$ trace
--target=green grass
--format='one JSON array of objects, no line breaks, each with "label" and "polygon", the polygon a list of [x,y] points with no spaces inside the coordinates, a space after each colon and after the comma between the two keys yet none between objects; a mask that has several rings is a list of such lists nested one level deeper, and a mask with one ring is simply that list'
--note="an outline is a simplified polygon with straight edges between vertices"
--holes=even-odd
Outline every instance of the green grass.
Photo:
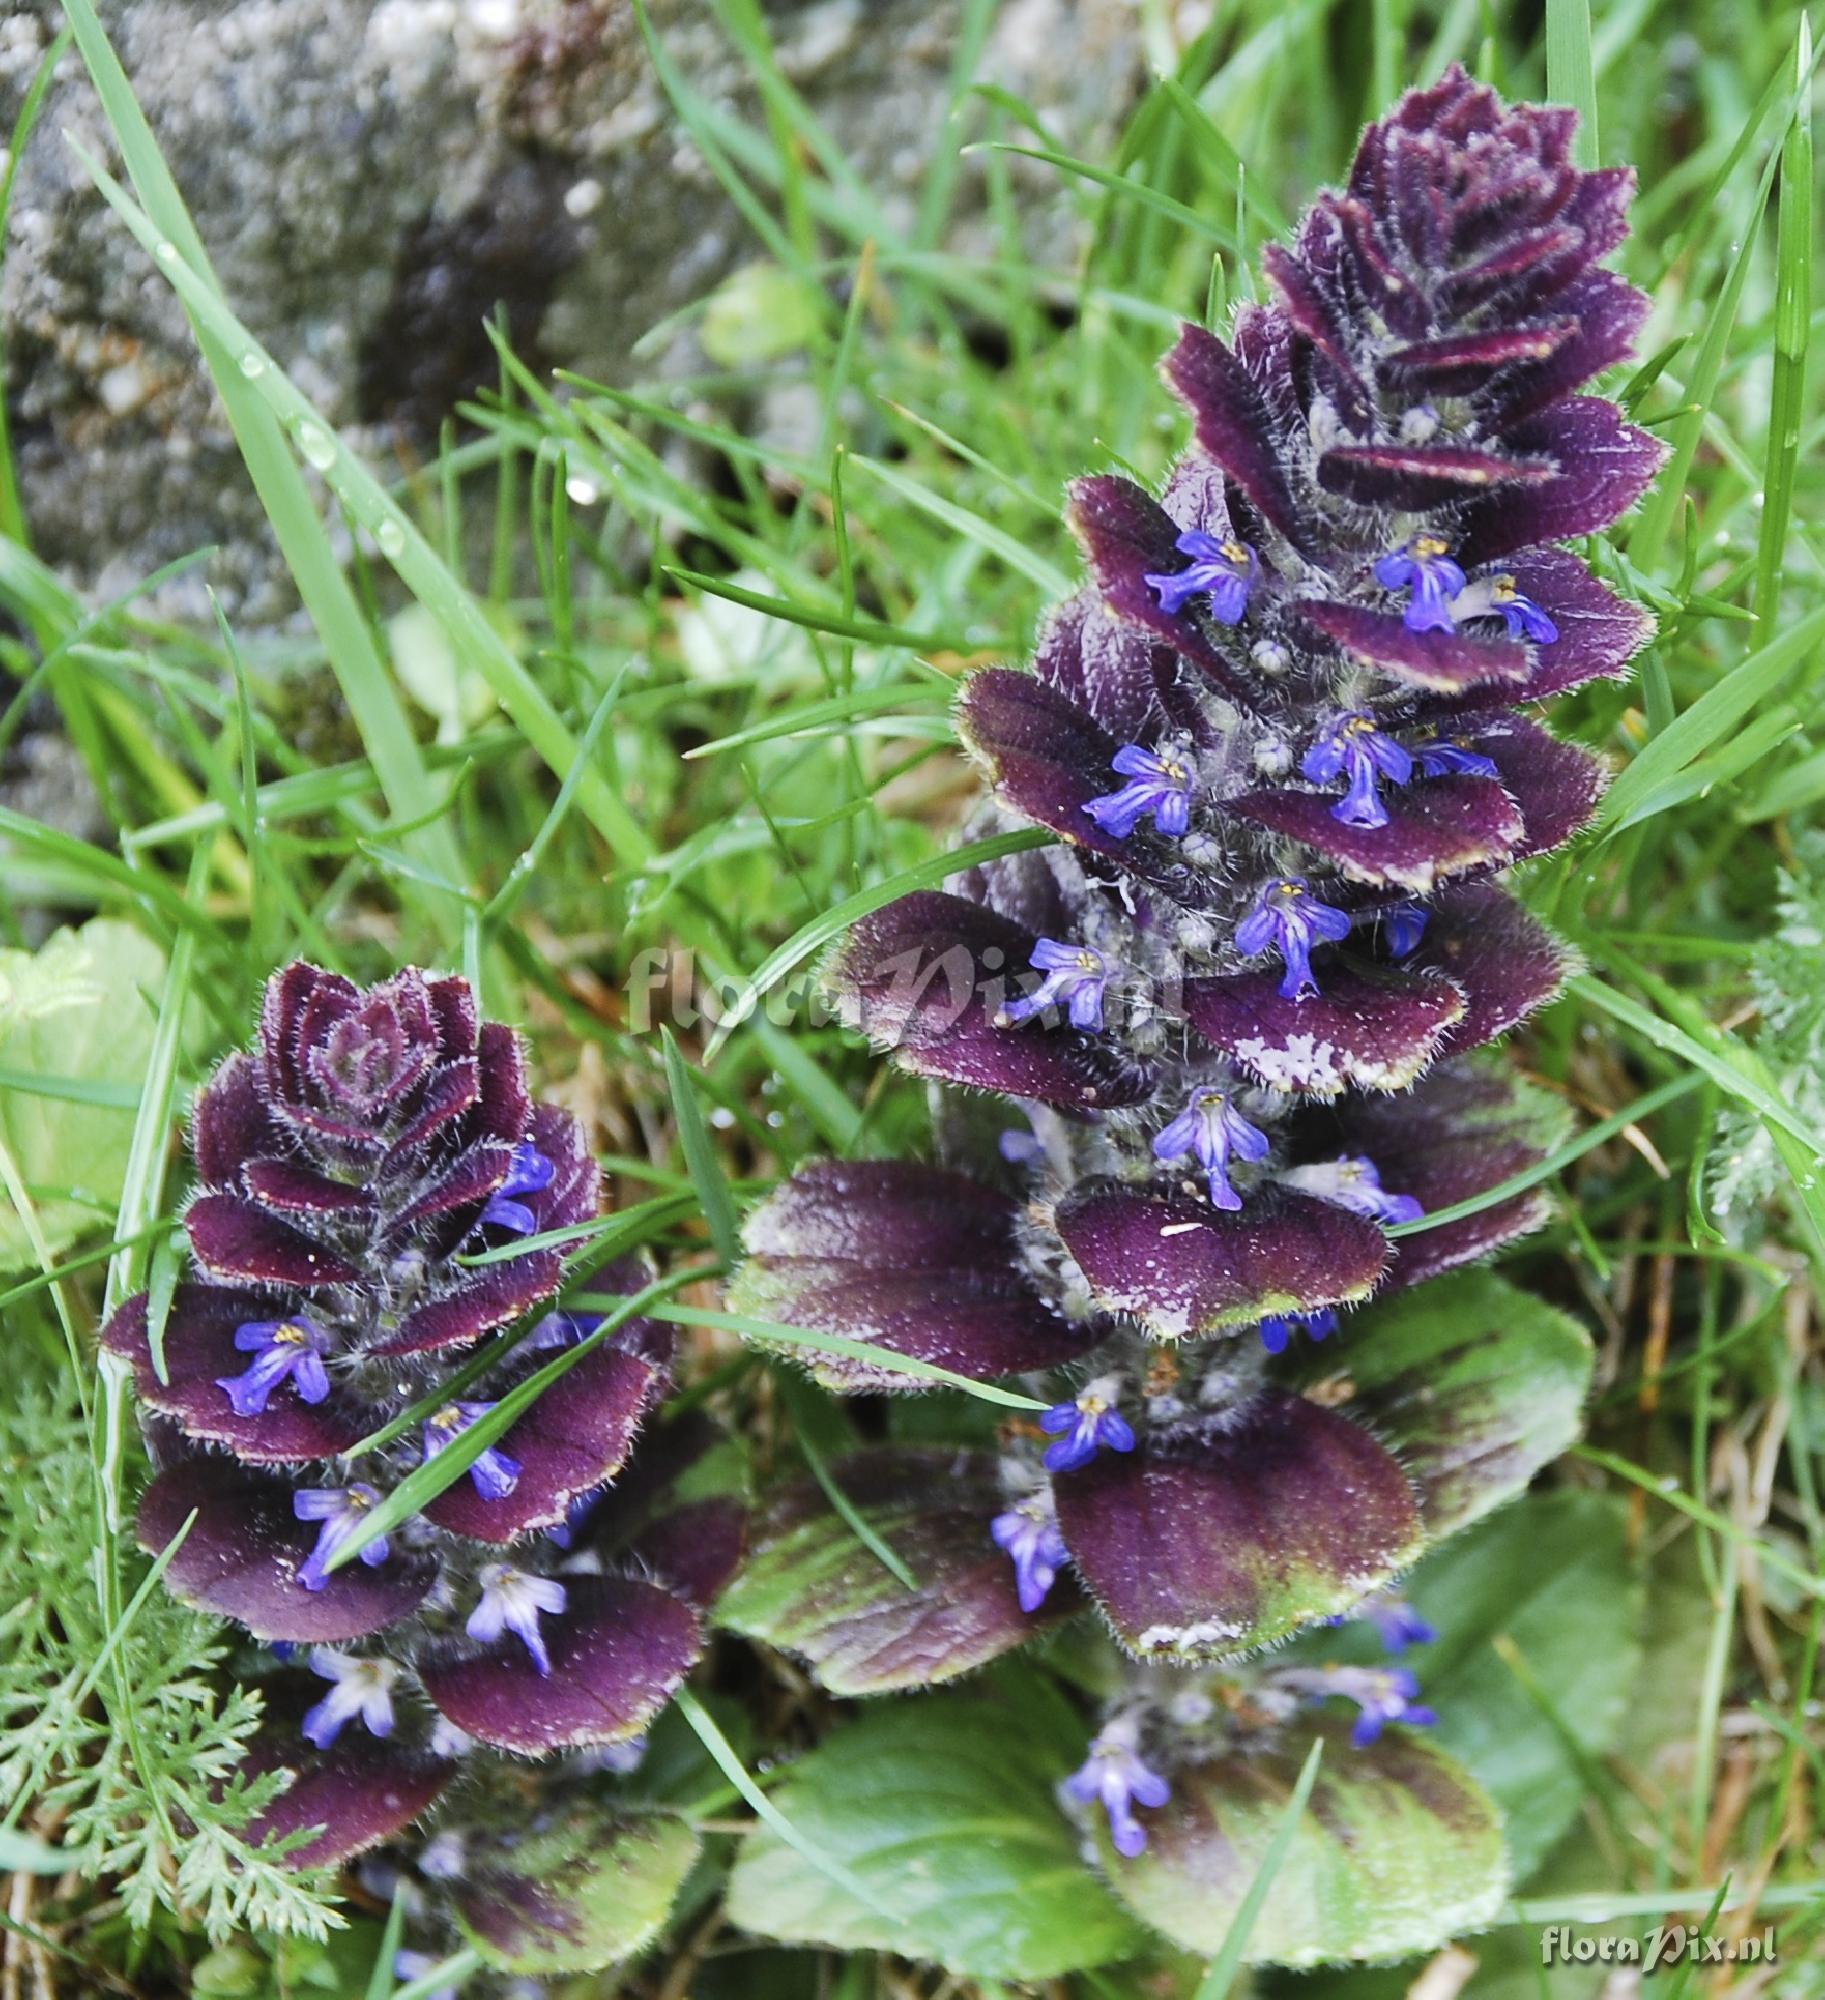
[{"label": "green grass", "polygon": [[[0,813],[0,943],[99,913],[127,917],[169,954],[152,1070],[89,1232],[3,1277],[12,1392],[5,1456],[56,1452],[71,1526],[32,1575],[0,1719],[12,1746],[36,1701],[16,1824],[35,1827],[59,1770],[106,1766],[79,1806],[144,1834],[71,1889],[34,1874],[4,1923],[9,1943],[179,1991],[205,1956],[214,1876],[155,1886],[195,1793],[166,1741],[134,1738],[170,1691],[152,1642],[206,1652],[200,1621],[154,1617],[122,1520],[141,1466],[119,1383],[88,1358],[103,1307],[175,1269],[161,1222],[182,1182],[170,1141],[198,1076],[245,1032],[262,978],[297,953],[370,977],[405,961],[467,969],[593,1126],[632,1248],[727,1262],[739,1213],[800,1157],[919,1148],[928,1106],[815,1007],[815,960],[856,917],[956,866],[976,790],[949,732],[948,695],[968,665],[1020,654],[1076,562],[1058,515],[1066,478],[1110,466],[1157,473],[1180,433],[1154,369],[1174,323],[1249,295],[1254,258],[1391,92],[1459,57],[1506,89],[1595,108],[1585,143],[1640,172],[1639,227],[1620,263],[1655,296],[1640,371],[1616,386],[1675,452],[1667,477],[1592,559],[1660,621],[1637,681],[1562,701],[1553,719],[1620,769],[1597,833],[1527,876],[1528,897],[1583,950],[1588,968],[1516,1054],[1579,1111],[1555,1222],[1509,1258],[1516,1276],[1590,1324],[1604,1350],[1589,1447],[1555,1477],[1625,1493],[1654,1591],[1689,1607],[1642,1668],[1676,1685],[1683,1718],[1649,1763],[1620,1750],[1597,1809],[1513,1906],[1517,1926],[1588,1907],[1646,1912],[1764,1883],[1793,1966],[1818,1942],[1825,1859],[1810,1807],[1825,1779],[1813,1685],[1825,1533],[1815,1452],[1825,1424],[1816,1287],[1825,1273],[1824,1034],[1768,1005],[1768,975],[1806,979],[1805,918],[1775,940],[1782,871],[1807,909],[1825,898],[1825,849],[1807,834],[1825,790],[1825,611],[1811,39],[1795,8],[1552,0],[1544,7],[1241,0],[1182,48],[1159,4],[1136,17],[1162,73],[1096,158],[1074,159],[1038,112],[975,74],[989,0],[964,6],[949,117],[907,220],[843,156],[773,59],[753,0],[717,5],[758,86],[752,117],[696,94],[655,44],[678,121],[737,205],[770,272],[684,314],[711,342],[704,372],[681,381],[639,351],[616,386],[541,380],[510,354],[442,464],[398,482],[333,439],[225,299],[88,4],[71,0],[75,48],[100,85],[127,179],[109,182],[121,249],[178,291],[312,622],[309,638],[162,622],[139,594],[88,605],[36,561],[0,434],[0,746],[48,710],[85,762],[111,829],[96,845]],[[717,1406],[770,1453],[789,1449],[794,1420],[763,1359],[726,1367],[751,1322],[676,1302]],[[439,670],[484,692],[443,742],[393,669],[407,603],[428,614]],[[1031,260],[1018,221],[1035,188],[1076,213],[1084,255],[1057,269]],[[814,419],[783,446],[756,420],[771,390],[810,388]],[[213,1905],[218,1930],[286,1921],[279,1890]],[[488,574],[463,574],[467,516],[494,522]],[[0,1076],[0,1088],[82,1101],[82,1079]],[[362,1916],[346,1990],[366,1985],[379,1927]],[[341,568],[323,519],[340,513],[361,555]],[[106,1648],[73,1678],[57,1647]],[[7,1526],[16,1563],[42,1520]],[[301,713],[335,719],[301,748]]]}]

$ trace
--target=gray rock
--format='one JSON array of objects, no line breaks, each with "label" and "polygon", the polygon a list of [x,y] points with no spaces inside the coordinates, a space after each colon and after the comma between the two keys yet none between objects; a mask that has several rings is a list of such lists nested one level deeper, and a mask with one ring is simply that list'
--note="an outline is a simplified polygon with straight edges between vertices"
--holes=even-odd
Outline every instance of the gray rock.
[{"label": "gray rock", "polygon": [[[659,89],[627,0],[104,0],[103,15],[233,303],[318,406],[383,468],[422,457],[454,402],[494,375],[482,319],[504,304],[516,345],[538,364],[625,379],[634,340],[758,251]],[[72,51],[19,168],[0,301],[8,321],[9,415],[34,543],[86,590],[107,596],[205,543],[219,546],[208,578],[243,625],[282,621],[293,599],[173,295],[91,189],[62,132],[108,156],[103,116]],[[948,102],[960,0],[776,0],[767,11],[782,67],[897,220],[907,219]],[[1131,0],[1001,0],[982,71],[1030,98],[1073,143],[1092,145],[1130,100],[1142,61]],[[756,115],[746,71],[703,0],[652,0],[657,27],[679,68],[709,103]],[[53,0],[17,0],[0,25],[0,118],[11,124],[60,13]],[[1029,177],[1040,228],[1060,228],[1057,177],[1042,168]],[[199,608],[200,577],[176,585],[166,609]]]}]

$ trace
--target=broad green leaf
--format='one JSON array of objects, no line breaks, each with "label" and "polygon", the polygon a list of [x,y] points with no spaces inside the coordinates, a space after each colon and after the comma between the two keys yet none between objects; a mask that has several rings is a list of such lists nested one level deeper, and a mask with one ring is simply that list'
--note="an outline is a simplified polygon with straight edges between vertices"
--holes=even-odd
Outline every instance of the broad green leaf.
[{"label": "broad green leaf", "polygon": [[[1249,1932],[1247,1962],[1296,1966],[1383,1959],[1428,1950],[1493,1921],[1507,1887],[1498,1812],[1477,1782],[1425,1735],[1396,1728],[1365,1750],[1351,1745],[1347,1722],[1327,1720],[1318,1726],[1326,1747],[1311,1795]],[[1117,1856],[1100,1835],[1104,1865],[1118,1894],[1142,1917],[1184,1948],[1208,1955],[1221,1948],[1280,1827],[1311,1743],[1303,1730],[1268,1753],[1235,1753],[1175,1772],[1170,1804],[1146,1815],[1148,1847],[1133,1860]]]},{"label": "broad green leaf", "polygon": [[[0,1137],[33,1198],[38,1224],[51,1250],[63,1249],[86,1229],[107,1225],[121,1194],[134,1128],[134,1114],[155,1035],[157,998],[165,979],[165,954],[135,927],[100,917],[77,930],[58,931],[37,953],[0,949]],[[36,1262],[24,1220],[4,1193],[0,1193],[0,1271]]]},{"label": "broad green leaf", "polygon": [[[993,1460],[983,1453],[898,1447],[859,1452],[835,1460],[827,1469],[855,1512],[920,1582],[909,1591],[855,1533],[814,1480],[800,1480],[774,1492],[757,1515],[748,1562],[715,1607],[719,1623],[805,1658],[819,1682],[833,1694],[861,1695],[942,1682],[980,1666],[1024,1642],[1058,1615],[1020,1611],[1011,1565],[989,1536],[989,1523],[1002,1501]],[[1076,1608],[1061,1590],[1059,1610]]]},{"label": "broad green leaf", "polygon": [[1323,1381],[1350,1413],[1392,1449],[1415,1484],[1430,1537],[1437,1541],[1470,1524],[1525,1487],[1536,1472],[1574,1442],[1594,1360],[1590,1340],[1574,1320],[1484,1269],[1451,1274],[1392,1298],[1351,1320],[1342,1344],[1301,1350],[1302,1387]]},{"label": "broad green leaf", "polygon": [[1644,1591],[1641,1576],[1626,1552],[1623,1507],[1607,1495],[1565,1492],[1525,1498],[1428,1559],[1412,1579],[1409,1596],[1441,1638],[1412,1659],[1428,1702],[1439,1714],[1436,1737],[1468,1766],[1504,1809],[1508,1844],[1517,1880],[1531,1872],[1576,1814],[1596,1761],[1609,1748],[1635,1697]]},{"label": "broad green leaf", "polygon": [[1077,1832],[1057,1806],[1054,1787],[1082,1756],[1081,1732],[1049,1705],[971,1696],[935,1697],[874,1709],[834,1734],[790,1771],[772,1795],[797,1828],[829,1851],[839,1853],[903,1920],[896,1927],[854,1900],[764,1828],[745,1840],[729,1885],[730,1921],[760,1935],[854,1951],[881,1948],[929,1960],[961,1978],[1039,1980],[1128,1956],[1141,1947],[1143,1936],[1082,1862]]},{"label": "broad green leaf", "polygon": [[592,1971],[636,1955],[661,1928],[700,1848],[699,1836],[683,1820],[663,1815],[622,1816],[582,1804],[508,1846],[479,1851],[461,1891],[457,1916],[465,1933],[488,1964],[511,1974],[545,1976]]}]

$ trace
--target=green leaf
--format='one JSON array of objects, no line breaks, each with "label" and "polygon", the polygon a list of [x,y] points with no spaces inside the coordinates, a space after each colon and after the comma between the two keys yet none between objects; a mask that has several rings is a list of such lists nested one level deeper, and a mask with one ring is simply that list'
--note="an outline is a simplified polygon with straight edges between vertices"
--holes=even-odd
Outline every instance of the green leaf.
[{"label": "green leaf", "polygon": [[592,1971],[636,1955],[659,1931],[700,1848],[699,1836],[683,1820],[663,1815],[624,1816],[584,1805],[506,1845],[477,1852],[458,1902],[458,1922],[483,1959],[498,1970],[516,1975],[549,1976]]},{"label": "green leaf", "polygon": [[[1497,1809],[1474,1779],[1425,1736],[1395,1728],[1365,1750],[1352,1746],[1346,1721],[1319,1724],[1323,1763],[1249,1932],[1246,1962],[1298,1966],[1390,1958],[1430,1949],[1495,1919],[1507,1888]],[[1273,1846],[1301,1777],[1311,1738],[1301,1731],[1270,1752],[1233,1753],[1176,1772],[1170,1804],[1146,1816],[1148,1847],[1132,1860],[1115,1855],[1104,1833],[1097,1836],[1112,1885],[1135,1911],[1180,1946],[1205,1954],[1219,1952]]]},{"label": "green leaf", "polygon": [[881,1948],[932,1961],[961,1978],[1040,1980],[1129,1956],[1142,1945],[1141,1934],[1082,1863],[1077,1833],[1056,1804],[1054,1786],[1082,1756],[1081,1730],[1048,1703],[942,1696],[875,1709],[841,1730],[792,1768],[774,1794],[797,1827],[848,1863],[903,1920],[892,1926],[811,1868],[768,1829],[745,1840],[728,1887],[731,1922],[760,1935],[854,1951]]},{"label": "green leaf", "polygon": [[[1025,1614],[1018,1606],[1011,1565],[989,1537],[988,1524],[1002,1502],[994,1461],[985,1454],[900,1447],[849,1454],[828,1467],[852,1509],[920,1581],[909,1590],[855,1532],[815,1480],[795,1481],[767,1498],[755,1524],[750,1556],[715,1608],[719,1622],[807,1659],[820,1684],[836,1695],[860,1695],[941,1682],[976,1668],[1022,1644],[1058,1614]],[[1059,1610],[1074,1609],[1061,1591]]]},{"label": "green leaf", "polygon": [[1634,1697],[1645,1588],[1626,1550],[1624,1508],[1611,1496],[1565,1492],[1525,1498],[1425,1561],[1410,1583],[1409,1598],[1442,1636],[1415,1659],[1427,1702],[1438,1711],[1437,1739],[1466,1764],[1505,1810],[1507,1840],[1517,1879],[1528,1875],[1576,1814],[1596,1762],[1610,1745]]},{"label": "green leaf", "polygon": [[1347,1411],[1393,1449],[1416,1486],[1429,1535],[1437,1541],[1470,1524],[1524,1488],[1536,1472],[1574,1443],[1594,1361],[1592,1343],[1577,1322],[1484,1269],[1451,1274],[1374,1306],[1352,1321],[1342,1349],[1304,1348],[1300,1368],[1302,1387],[1321,1380],[1348,1388]]},{"label": "green leaf", "polygon": [[[0,1100],[0,1137],[33,1196],[39,1228],[54,1251],[107,1220],[121,1197],[134,1131],[134,1114],[152,1050],[156,1021],[153,1001],[165,980],[165,954],[138,930],[117,920],[97,918],[78,930],[58,931],[37,953],[0,949],[0,1070],[7,1078]],[[36,1262],[24,1219],[0,1193],[0,1272]]]}]

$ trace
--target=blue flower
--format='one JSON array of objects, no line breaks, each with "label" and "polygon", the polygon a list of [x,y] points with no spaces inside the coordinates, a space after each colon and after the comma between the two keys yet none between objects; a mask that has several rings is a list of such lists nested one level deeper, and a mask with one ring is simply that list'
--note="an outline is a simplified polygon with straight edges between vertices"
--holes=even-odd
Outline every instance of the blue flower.
[{"label": "blue flower", "polygon": [[1109,1377],[1092,1384],[1076,1399],[1051,1406],[1039,1419],[1041,1429],[1057,1439],[1044,1453],[1044,1463],[1051,1471],[1072,1471],[1089,1463],[1103,1445],[1121,1453],[1134,1450],[1137,1441],[1131,1426],[1111,1402],[1116,1384]]},{"label": "blue flower", "polygon": [[1346,824],[1364,828],[1385,826],[1389,816],[1376,788],[1378,776],[1397,786],[1406,784],[1412,776],[1413,759],[1406,749],[1383,731],[1373,716],[1358,710],[1334,716],[1305,754],[1300,769],[1310,783],[1329,784],[1341,776],[1349,780],[1345,797],[1330,808],[1333,817]]},{"label": "blue flower", "polygon": [[555,1165],[530,1142],[522,1142],[514,1147],[507,1177],[489,1199],[479,1218],[479,1225],[491,1225],[521,1236],[533,1234],[537,1224],[533,1210],[514,1197],[540,1192],[550,1185],[555,1175]]},{"label": "blue flower", "polygon": [[1143,581],[1155,591],[1168,615],[1179,616],[1192,596],[1206,595],[1213,618],[1230,627],[1243,619],[1260,569],[1254,549],[1232,537],[1220,542],[1199,530],[1187,529],[1176,538],[1176,550],[1194,559],[1186,569],[1169,573],[1145,573]]},{"label": "blue flower", "polygon": [[1302,1330],[1314,1341],[1322,1341],[1337,1329],[1339,1321],[1335,1309],[1325,1308],[1316,1311],[1270,1316],[1259,1322],[1258,1332],[1265,1350],[1271,1354],[1279,1354],[1286,1349],[1294,1332]]},{"label": "blue flower", "polygon": [[[410,1984],[430,1974],[442,1961],[428,1953],[407,1947],[396,1950],[393,1963],[394,1979],[403,1984]],[[459,1988],[453,1984],[430,1989],[425,2000],[458,2000]]]},{"label": "blue flower", "polygon": [[1356,1702],[1359,1713],[1352,1730],[1352,1743],[1361,1750],[1376,1742],[1389,1722],[1398,1722],[1411,1727],[1429,1727],[1437,1721],[1435,1711],[1415,1700],[1420,1691],[1416,1677],[1405,1668],[1330,1665],[1320,1669],[1285,1669],[1272,1676],[1276,1684],[1317,1702],[1335,1696]]},{"label": "blue flower", "polygon": [[1250,913],[1236,926],[1235,945],[1246,956],[1255,956],[1278,947],[1287,968],[1279,991],[1284,998],[1297,998],[1307,990],[1318,991],[1309,958],[1314,939],[1336,942],[1349,935],[1351,918],[1311,893],[1305,877],[1287,877],[1271,880],[1260,892]]},{"label": "blue flower", "polygon": [[1431,914],[1423,903],[1411,899],[1390,906],[1379,914],[1389,955],[1398,960],[1410,956],[1422,941]]},{"label": "blue flower", "polygon": [[1100,1802],[1108,1817],[1112,1841],[1118,1853],[1131,1860],[1145,1850],[1148,1837],[1131,1810],[1136,1803],[1153,1809],[1166,1805],[1171,1795],[1167,1781],[1143,1763],[1139,1754],[1139,1727],[1133,1717],[1119,1717],[1107,1725],[1092,1742],[1086,1762],[1064,1784],[1065,1793],[1083,1804]]},{"label": "blue flower", "polygon": [[[293,1492],[292,1505],[296,1519],[322,1523],[315,1549],[297,1571],[297,1579],[307,1590],[322,1591],[329,1582],[328,1564],[336,1554],[358,1532],[367,1513],[382,1497],[372,1485],[358,1482],[341,1489],[305,1489]],[[375,1568],[388,1558],[389,1537],[382,1535],[368,1542],[360,1551],[360,1561]]]},{"label": "blue flower", "polygon": [[1114,969],[1103,953],[1085,944],[1069,944],[1041,937],[1030,954],[1030,965],[1046,976],[1032,993],[1010,1000],[1001,1010],[1000,1018],[1005,1025],[1023,1022],[1063,1000],[1072,1026],[1097,1033],[1104,1029],[1103,996]]},{"label": "blue flower", "polygon": [[480,1570],[481,1596],[464,1627],[469,1637],[485,1643],[498,1639],[504,1631],[512,1630],[525,1645],[540,1675],[550,1676],[551,1664],[539,1623],[540,1614],[558,1615],[566,1609],[567,1593],[563,1584],[551,1578],[532,1575],[506,1563],[490,1563]]},{"label": "blue flower", "polygon": [[557,1547],[568,1549],[571,1545],[576,1531],[583,1526],[601,1498],[605,1489],[599,1486],[573,1496],[567,1504],[564,1521],[543,1529],[544,1537]]},{"label": "blue flower", "polygon": [[1042,1163],[1046,1156],[1044,1143],[1029,1121],[1028,1129],[1009,1128],[1000,1133],[997,1140],[997,1149],[1002,1159],[1011,1166],[1033,1167]]},{"label": "blue flower", "polygon": [[1112,760],[1112,769],[1132,781],[1118,791],[1089,800],[1082,808],[1103,830],[1118,839],[1130,836],[1143,816],[1152,814],[1158,833],[1178,838],[1189,830],[1192,769],[1185,757],[1169,751],[1151,752],[1138,745],[1127,744],[1120,747]]},{"label": "blue flower", "polygon": [[258,1359],[240,1376],[216,1378],[237,1414],[244,1417],[263,1415],[273,1390],[289,1377],[299,1398],[308,1405],[322,1403],[331,1391],[324,1358],[333,1344],[330,1336],[307,1317],[296,1315],[286,1319],[242,1323],[233,1334],[235,1349],[256,1354]]},{"label": "blue flower", "polygon": [[320,1750],[330,1749],[345,1724],[358,1715],[370,1734],[382,1738],[392,1733],[395,1719],[391,1692],[401,1669],[390,1659],[352,1656],[328,1647],[313,1647],[309,1661],[313,1672],[335,1683],[330,1692],[303,1716],[302,1732]]},{"label": "blue flower", "polygon": [[1029,1615],[1040,1609],[1069,1553],[1058,1526],[1049,1491],[1037,1492],[995,1517],[991,1525],[992,1540],[1013,1559],[1020,1608]]},{"label": "blue flower", "polygon": [[1390,1226],[1418,1221],[1426,1213],[1421,1203],[1411,1195],[1389,1193],[1382,1188],[1378,1171],[1367,1157],[1351,1156],[1329,1162],[1293,1168],[1280,1177],[1289,1184],[1326,1201]]},{"label": "blue flower", "polygon": [[1367,1599],[1358,1609],[1357,1615],[1373,1623],[1387,1651],[1394,1654],[1404,1652],[1409,1646],[1429,1644],[1437,1640],[1438,1632],[1403,1599],[1391,1595],[1377,1594]]},{"label": "blue flower", "polygon": [[1411,631],[1455,630],[1452,602],[1465,586],[1465,572],[1449,555],[1449,544],[1434,534],[1421,534],[1411,539],[1402,549],[1380,557],[1373,569],[1378,582],[1391,591],[1410,586],[1410,599],[1402,614],[1403,623]]},{"label": "blue flower", "polygon": [[1230,1090],[1209,1086],[1196,1090],[1184,1110],[1156,1136],[1151,1145],[1155,1158],[1165,1163],[1194,1155],[1207,1174],[1210,1201],[1216,1208],[1238,1211],[1243,1203],[1229,1180],[1228,1167],[1232,1157],[1251,1164],[1261,1162],[1271,1149],[1269,1137],[1237,1111]]},{"label": "blue flower", "polygon": [[1533,600],[1520,592],[1513,575],[1504,573],[1472,581],[1453,605],[1453,614],[1459,619],[1483,616],[1501,616],[1509,641],[1525,641],[1543,645],[1557,641],[1560,631],[1551,616]]},{"label": "blue flower", "polygon": [[1416,746],[1415,756],[1420,769],[1426,776],[1471,775],[1492,778],[1500,778],[1499,767],[1487,756],[1470,748],[1468,739],[1459,738],[1449,742],[1436,738]]},{"label": "blue flower", "polygon": [[[427,1461],[443,1450],[452,1440],[497,1406],[495,1402],[453,1401],[442,1406],[423,1424],[423,1451]],[[516,1488],[522,1469],[521,1463],[492,1445],[484,1448],[467,1469],[480,1497],[492,1501],[508,1497]]]}]

